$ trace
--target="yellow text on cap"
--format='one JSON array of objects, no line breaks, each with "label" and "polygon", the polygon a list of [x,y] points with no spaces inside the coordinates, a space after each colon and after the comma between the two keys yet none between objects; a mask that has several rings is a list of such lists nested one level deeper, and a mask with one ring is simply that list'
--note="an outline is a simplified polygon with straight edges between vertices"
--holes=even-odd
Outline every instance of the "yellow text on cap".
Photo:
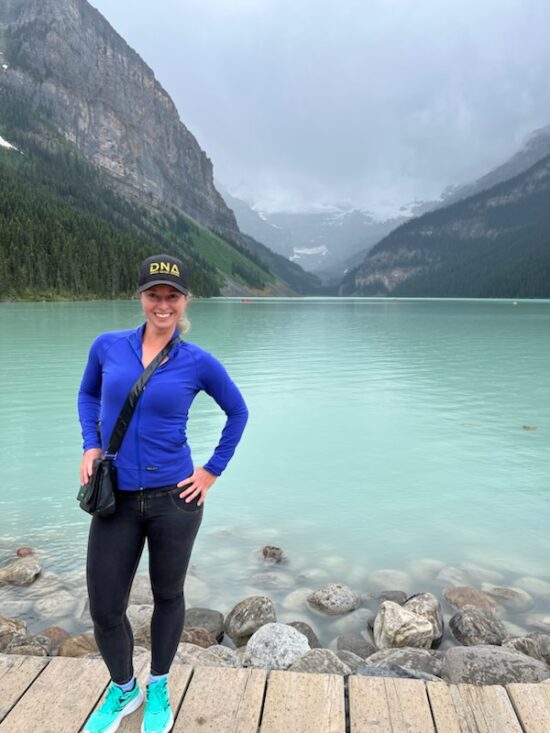
[{"label": "yellow text on cap", "polygon": [[180,272],[178,266],[175,264],[171,264],[167,262],[157,262],[155,263],[151,263],[150,267],[149,274],[155,274],[159,272],[169,274],[178,277],[180,276]]}]

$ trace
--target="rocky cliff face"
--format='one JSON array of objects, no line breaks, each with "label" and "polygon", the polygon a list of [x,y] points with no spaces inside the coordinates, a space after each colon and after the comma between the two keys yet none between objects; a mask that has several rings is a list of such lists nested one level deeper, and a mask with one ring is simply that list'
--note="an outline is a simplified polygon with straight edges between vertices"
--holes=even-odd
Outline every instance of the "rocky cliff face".
[{"label": "rocky cliff face", "polygon": [[211,162],[182,122],[172,100],[156,79],[152,71],[113,29],[101,15],[84,0],[0,0],[0,87],[47,116],[55,128],[86,157],[104,170],[121,193],[145,204],[161,201],[174,205],[207,227],[223,235],[238,239],[239,233],[233,212],[227,207],[214,185]]}]

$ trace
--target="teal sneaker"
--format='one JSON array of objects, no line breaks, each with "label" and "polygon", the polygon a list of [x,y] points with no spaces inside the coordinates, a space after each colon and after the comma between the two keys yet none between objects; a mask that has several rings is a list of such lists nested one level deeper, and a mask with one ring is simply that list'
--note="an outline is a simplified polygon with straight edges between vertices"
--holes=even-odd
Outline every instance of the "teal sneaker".
[{"label": "teal sneaker", "polygon": [[141,733],[166,733],[171,730],[174,722],[173,714],[170,705],[168,689],[168,682],[166,676],[162,679],[147,685],[147,691],[143,723],[142,722]]},{"label": "teal sneaker", "polygon": [[124,693],[115,683],[111,682],[108,688],[105,700],[101,707],[93,713],[84,726],[82,733],[113,733],[117,731],[123,718],[136,710],[142,704],[144,696],[142,691],[137,681],[134,688],[128,692]]}]

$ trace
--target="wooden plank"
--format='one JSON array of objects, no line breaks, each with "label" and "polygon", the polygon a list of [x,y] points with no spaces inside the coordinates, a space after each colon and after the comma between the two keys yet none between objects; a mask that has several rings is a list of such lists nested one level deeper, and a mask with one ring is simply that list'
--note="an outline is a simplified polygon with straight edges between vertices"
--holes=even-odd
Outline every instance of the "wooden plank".
[{"label": "wooden plank", "polygon": [[351,733],[367,733],[372,730],[381,733],[435,733],[430,707],[424,682],[417,680],[391,678],[351,676],[349,682],[350,726]]},{"label": "wooden plank", "polygon": [[20,698],[49,662],[51,658],[45,657],[18,655],[0,655],[0,722],[4,719]]},{"label": "wooden plank", "polygon": [[451,696],[461,725],[461,729],[467,733],[515,733],[522,733],[522,729],[518,721],[506,690],[499,685],[481,686],[466,684],[450,685]]},{"label": "wooden plank", "polygon": [[508,684],[506,688],[517,715],[526,733],[548,733],[550,729],[550,684],[518,683]]},{"label": "wooden plank", "polygon": [[[182,697],[188,685],[192,674],[193,668],[187,665],[173,664],[169,674],[169,692],[171,705],[175,719],[181,702]],[[137,711],[124,719],[119,728],[120,733],[140,733],[145,701]],[[136,671],[136,675],[145,695],[146,689],[146,684],[150,669],[150,661],[147,659],[140,669]]]},{"label": "wooden plank", "polygon": [[342,676],[330,674],[316,674],[281,671],[272,671],[269,677],[261,725],[261,733],[335,733],[345,733],[345,715],[344,682]]},{"label": "wooden plank", "polygon": [[110,677],[102,660],[76,658],[54,657],[0,724],[0,731],[7,733],[27,733],[31,731],[40,731],[40,733],[76,733],[80,728],[103,691]]},{"label": "wooden plank", "polygon": [[436,730],[440,733],[463,733],[464,729],[461,725],[451,694],[449,687],[445,682],[428,682],[426,687]]},{"label": "wooden plank", "polygon": [[204,733],[257,733],[266,679],[266,674],[263,670],[246,668],[194,667],[192,678],[176,718],[173,733],[189,733],[197,731]]}]

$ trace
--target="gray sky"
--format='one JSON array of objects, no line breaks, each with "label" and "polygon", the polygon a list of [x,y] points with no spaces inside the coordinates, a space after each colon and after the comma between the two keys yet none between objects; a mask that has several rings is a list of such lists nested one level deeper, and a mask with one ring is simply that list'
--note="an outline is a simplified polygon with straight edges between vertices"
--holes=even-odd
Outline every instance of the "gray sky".
[{"label": "gray sky", "polygon": [[383,213],[411,200],[437,197],[447,185],[471,181],[514,153],[532,130],[550,124],[550,2],[546,0],[161,0],[91,0],[93,4],[142,57],[173,98],[183,120],[214,163],[215,177],[232,192],[272,209],[295,209],[330,203],[348,203]]}]

